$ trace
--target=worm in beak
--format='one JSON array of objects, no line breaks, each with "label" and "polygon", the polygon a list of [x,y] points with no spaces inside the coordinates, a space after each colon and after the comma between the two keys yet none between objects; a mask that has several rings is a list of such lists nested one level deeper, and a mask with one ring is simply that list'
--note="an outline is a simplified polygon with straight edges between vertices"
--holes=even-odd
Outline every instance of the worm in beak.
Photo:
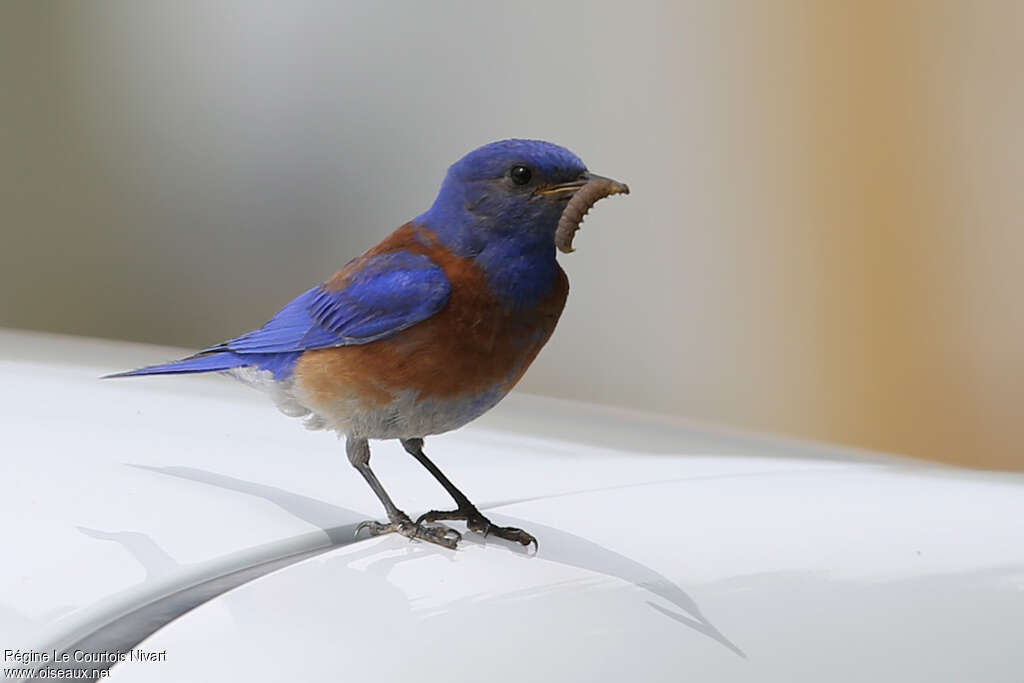
[{"label": "worm in beak", "polygon": [[584,217],[598,200],[616,194],[629,194],[629,187],[625,184],[599,175],[589,174],[587,180],[579,185],[569,200],[560,217],[555,234],[555,243],[558,249],[564,253],[570,253],[574,251],[572,245],[575,234],[579,229]]}]

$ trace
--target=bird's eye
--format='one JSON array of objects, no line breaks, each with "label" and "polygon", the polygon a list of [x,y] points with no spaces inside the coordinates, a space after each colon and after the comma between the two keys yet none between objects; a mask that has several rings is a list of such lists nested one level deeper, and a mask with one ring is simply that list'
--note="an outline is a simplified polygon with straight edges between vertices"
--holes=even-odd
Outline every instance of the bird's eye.
[{"label": "bird's eye", "polygon": [[510,168],[510,176],[514,183],[518,185],[524,185],[528,183],[532,176],[532,172],[528,167],[520,165]]}]

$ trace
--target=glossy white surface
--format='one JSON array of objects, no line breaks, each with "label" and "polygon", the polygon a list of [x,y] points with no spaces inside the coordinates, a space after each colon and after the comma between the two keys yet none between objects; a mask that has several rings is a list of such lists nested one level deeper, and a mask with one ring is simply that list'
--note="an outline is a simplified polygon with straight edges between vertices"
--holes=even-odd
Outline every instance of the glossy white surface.
[{"label": "glossy white surface", "polygon": [[[1019,647],[1024,600],[1024,485],[1020,477],[934,468],[837,449],[704,431],[601,409],[516,395],[474,426],[428,441],[428,454],[497,521],[520,524],[539,538],[539,554],[469,535],[457,552],[391,537],[352,542],[347,532],[362,518],[380,516],[377,501],[345,461],[340,442],[277,414],[264,397],[219,376],[98,382],[98,374],[175,355],[173,350],[0,331],[0,419],[5,447],[0,463],[5,492],[0,504],[7,559],[0,566],[0,647],[60,647],[161,597],[175,595],[243,566],[306,549],[320,553],[208,599],[148,637],[139,647],[168,651],[166,662],[124,662],[109,672],[120,681],[325,680],[623,680],[767,680],[1019,681],[1024,659]],[[443,491],[395,444],[375,442],[373,463],[401,506],[411,512],[448,504]]]}]

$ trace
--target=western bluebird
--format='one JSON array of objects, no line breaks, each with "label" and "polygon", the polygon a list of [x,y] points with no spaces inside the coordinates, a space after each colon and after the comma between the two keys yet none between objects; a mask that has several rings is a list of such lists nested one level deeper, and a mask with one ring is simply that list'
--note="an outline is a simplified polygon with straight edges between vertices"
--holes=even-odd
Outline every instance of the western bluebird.
[{"label": "western bluebird", "polygon": [[[433,206],[347,265],[327,281],[296,297],[260,328],[177,361],[121,373],[113,377],[222,371],[267,391],[285,415],[305,418],[307,427],[331,429],[345,435],[347,456],[382,502],[389,521],[362,524],[373,535],[392,532],[454,548],[461,535],[438,520],[465,520],[469,529],[528,545],[537,541],[522,529],[493,525],[424,453],[423,438],[461,427],[493,407],[515,385],[551,335],[566,301],[569,281],[556,259],[556,247],[571,252],[572,236],[589,207],[606,195],[629,192],[626,185],[590,173],[578,156],[555,144],[530,140],[505,140],[482,146],[450,166]],[[370,467],[369,439],[395,439],[443,485],[457,505],[454,511],[428,511],[414,522],[392,501]]]}]

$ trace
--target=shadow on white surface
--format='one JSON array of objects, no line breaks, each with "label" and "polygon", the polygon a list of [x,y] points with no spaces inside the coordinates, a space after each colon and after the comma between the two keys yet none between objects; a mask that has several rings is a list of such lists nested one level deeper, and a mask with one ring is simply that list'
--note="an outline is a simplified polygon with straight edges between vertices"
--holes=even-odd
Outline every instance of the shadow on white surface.
[{"label": "shadow on white surface", "polygon": [[[120,544],[147,572],[144,584],[153,583],[153,595],[135,594],[136,607],[113,616],[102,610],[73,636],[54,648],[67,652],[127,652],[173,620],[222,594],[272,572],[326,552],[356,542],[355,529],[365,516],[352,510],[283,489],[196,468],[129,465],[167,476],[172,476],[268,500],[286,512],[323,530],[329,541],[298,551],[292,545],[283,556],[274,556],[272,547],[255,556],[246,556],[244,564],[196,583],[195,572],[178,562],[148,535],[132,531],[107,531],[82,527],[78,530],[91,538]],[[543,541],[543,559],[624,580],[669,602],[677,611],[648,600],[647,604],[659,613],[714,640],[742,658],[745,653],[709,622],[693,599],[663,575],[631,559],[574,534],[528,520],[492,513],[492,518],[498,523],[530,527]],[[383,578],[397,565],[432,554],[453,555],[453,551],[421,543],[409,543],[408,552],[398,556],[380,555],[380,548],[368,547],[366,553],[374,574]],[[534,557],[517,544],[466,533],[464,542],[530,558]],[[176,574],[179,589],[168,592],[158,579]]]},{"label": "shadow on white surface", "polygon": [[[577,535],[532,521],[491,512],[490,518],[498,524],[527,528],[544,542],[539,553],[545,560],[583,569],[623,580],[664,599],[687,614],[682,614],[651,602],[647,603],[660,613],[717,641],[741,657],[745,657],[743,652],[707,620],[694,600],[668,578],[636,561]],[[236,491],[268,500],[289,513],[323,529],[335,545],[347,545],[353,539],[337,537],[362,520],[361,516],[348,509],[282,489],[196,468],[180,467],[142,467],[149,470]],[[518,544],[466,532],[463,542],[532,557],[526,549]],[[450,551],[431,545],[416,543],[414,547],[423,552],[449,554]],[[397,564],[412,558],[403,556],[392,560]],[[342,521],[347,526],[337,526]],[[480,506],[489,510],[491,506]]]}]

